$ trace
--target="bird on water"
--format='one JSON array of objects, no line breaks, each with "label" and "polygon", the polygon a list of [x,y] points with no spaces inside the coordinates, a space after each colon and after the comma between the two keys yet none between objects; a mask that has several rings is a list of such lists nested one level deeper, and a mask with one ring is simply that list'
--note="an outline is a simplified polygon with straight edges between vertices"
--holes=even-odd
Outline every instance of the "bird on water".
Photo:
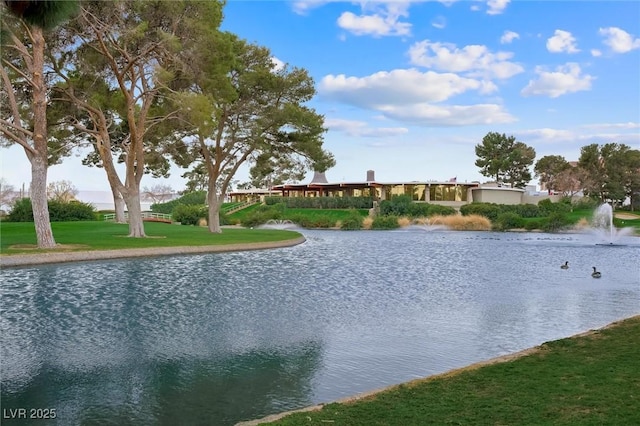
[{"label": "bird on water", "polygon": [[591,274],[593,278],[600,278],[601,276],[601,272],[597,271],[595,266],[594,265],[592,274]]},{"label": "bird on water", "polygon": [[562,266],[561,264],[561,269],[568,269],[569,267],[568,263],[570,262],[566,261]]}]

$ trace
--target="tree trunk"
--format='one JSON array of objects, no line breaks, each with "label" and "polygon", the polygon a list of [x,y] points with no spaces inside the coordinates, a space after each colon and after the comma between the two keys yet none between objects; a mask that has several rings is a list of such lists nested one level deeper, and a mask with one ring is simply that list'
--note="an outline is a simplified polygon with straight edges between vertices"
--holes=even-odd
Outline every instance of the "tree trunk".
[{"label": "tree trunk", "polygon": [[219,218],[220,207],[222,203],[223,195],[218,196],[215,191],[210,188],[207,195],[208,205],[208,228],[210,232],[215,233],[220,233],[222,232],[220,224],[220,216]]},{"label": "tree trunk", "polygon": [[112,192],[114,201],[115,215],[115,219],[116,223],[126,223],[127,221],[125,215],[125,203],[123,198],[121,194],[117,190],[117,189],[112,187]]},{"label": "tree trunk", "polygon": [[44,249],[55,248],[56,244],[51,227],[47,201],[46,187],[47,165],[46,161],[38,157],[31,158],[32,179],[30,189],[30,194],[32,205],[38,248]]},{"label": "tree trunk", "polygon": [[48,159],[47,131],[46,110],[47,106],[46,89],[43,75],[44,71],[44,40],[42,28],[32,27],[33,43],[33,71],[32,75],[33,85],[33,102],[34,122],[33,141],[36,154],[29,157],[32,170],[31,197],[38,248],[52,248],[56,247],[51,227],[46,194]]},{"label": "tree trunk", "polygon": [[125,193],[121,193],[127,206],[128,211],[129,233],[129,237],[139,238],[146,237],[142,215],[139,192],[132,189],[131,192]]}]

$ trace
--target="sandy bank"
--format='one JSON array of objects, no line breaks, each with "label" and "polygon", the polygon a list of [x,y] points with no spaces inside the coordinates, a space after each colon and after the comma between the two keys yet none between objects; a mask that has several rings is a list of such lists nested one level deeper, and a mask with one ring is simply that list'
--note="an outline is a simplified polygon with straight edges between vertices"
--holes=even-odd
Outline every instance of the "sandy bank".
[{"label": "sandy bank", "polygon": [[195,254],[206,253],[214,253],[236,251],[261,250],[266,249],[288,247],[303,243],[306,239],[302,236],[295,239],[282,241],[236,244],[213,245],[203,246],[190,246],[143,248],[114,250],[62,252],[51,252],[34,254],[4,255],[0,256],[0,267],[15,267],[46,264],[72,262],[129,258]]}]

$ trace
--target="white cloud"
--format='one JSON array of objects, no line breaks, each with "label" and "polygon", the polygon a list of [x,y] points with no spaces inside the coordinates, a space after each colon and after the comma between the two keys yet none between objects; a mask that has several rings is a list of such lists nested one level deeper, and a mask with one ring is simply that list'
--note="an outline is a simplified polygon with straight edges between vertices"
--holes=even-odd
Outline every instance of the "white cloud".
[{"label": "white cloud", "polygon": [[410,34],[411,24],[404,22],[398,22],[398,17],[381,16],[377,14],[371,15],[362,15],[358,16],[350,12],[345,12],[337,19],[338,26],[356,35],[390,36],[401,36]]},{"label": "white cloud", "polygon": [[[515,136],[524,140],[528,143],[534,142],[555,144],[562,143],[567,143],[582,147],[584,144],[613,142],[629,144],[636,144],[640,143],[640,134],[636,132],[624,133],[605,132],[609,129],[630,130],[640,127],[640,123],[602,123],[604,124],[585,125],[570,129],[558,129],[546,128],[522,130],[514,132]],[[606,130],[604,132],[594,133],[594,129]]]},{"label": "white cloud", "polygon": [[489,9],[487,10],[487,14],[492,15],[501,14],[507,6],[510,1],[511,0],[488,0],[487,3]]},{"label": "white cloud", "polygon": [[296,1],[292,2],[292,8],[295,13],[302,15],[306,14],[310,10],[331,2],[337,0],[305,0],[301,1]]},{"label": "white cloud", "polygon": [[[458,126],[480,124],[504,123],[514,121],[513,117],[496,104],[460,105],[433,105],[470,90],[485,93],[493,91],[497,88],[490,82],[461,77],[452,73],[421,72],[415,69],[397,69],[389,72],[380,72],[364,77],[348,77],[344,75],[327,75],[319,82],[318,91],[321,97],[380,112],[384,117],[428,126]],[[383,130],[392,133],[397,130]],[[344,127],[346,123],[336,123]]]},{"label": "white cloud", "polygon": [[566,52],[567,53],[576,53],[580,51],[576,45],[576,40],[570,32],[562,30],[555,30],[554,35],[547,40],[546,46],[549,52],[556,53]]},{"label": "white cloud", "polygon": [[322,78],[318,87],[318,92],[322,96],[355,105],[371,108],[378,108],[386,105],[395,104],[400,105],[408,103],[431,102],[440,102],[470,90],[476,90],[485,92],[492,87],[479,80],[461,77],[452,73],[421,72],[415,69],[398,69],[387,72],[378,72],[365,77],[348,77],[344,75],[328,75]]},{"label": "white cloud", "polygon": [[555,129],[549,128],[541,128],[539,129],[532,129],[517,131],[515,132],[517,136],[528,139],[532,140],[541,141],[550,141],[552,142],[560,140],[569,140],[575,137],[575,133],[568,130]]},{"label": "white cloud", "polygon": [[411,46],[408,53],[412,64],[449,72],[469,72],[473,75],[481,75],[488,78],[506,79],[524,71],[523,67],[516,63],[508,61],[514,54],[510,52],[500,52],[492,53],[485,45],[469,45],[460,49],[453,44],[448,43],[432,42],[425,40]]},{"label": "white cloud", "polygon": [[595,78],[589,75],[583,75],[579,65],[575,63],[567,63],[567,64],[557,67],[555,71],[546,71],[541,67],[536,67],[535,71],[538,75],[538,80],[530,80],[528,84],[521,92],[522,95],[527,96],[541,95],[555,98],[568,93],[591,90],[591,83]]},{"label": "white cloud", "polygon": [[616,27],[611,27],[607,28],[599,28],[599,34],[605,37],[604,43],[617,53],[626,53],[635,49],[640,48],[640,38],[636,38],[634,39],[632,35],[621,29]]},{"label": "white cloud", "polygon": [[282,70],[285,66],[285,63],[281,60],[274,56],[272,58],[271,56],[271,61],[273,64],[274,65],[273,70],[275,72]]},{"label": "white cloud", "polygon": [[500,43],[503,44],[507,44],[511,43],[514,39],[519,39],[520,37],[518,33],[508,30],[506,30],[503,34],[500,39]]},{"label": "white cloud", "polygon": [[599,57],[603,54],[602,53],[600,50],[596,49],[591,49],[590,54],[595,57]]},{"label": "white cloud", "polygon": [[505,111],[502,106],[494,104],[480,104],[463,106],[457,105],[435,105],[424,103],[410,105],[401,105],[387,106],[380,109],[389,117],[397,120],[408,121],[418,125],[431,126],[461,126],[485,124],[496,124],[514,122],[515,118]]},{"label": "white cloud", "polygon": [[618,129],[640,129],[640,122],[628,122],[624,123],[604,123],[588,124],[581,127],[592,129],[609,129],[613,128]]},{"label": "white cloud", "polygon": [[390,137],[397,136],[408,133],[408,129],[404,127],[370,127],[367,123],[363,121],[340,119],[326,119],[325,124],[330,130],[341,131],[350,136],[361,137]]},{"label": "white cloud", "polygon": [[445,28],[447,23],[446,18],[442,16],[438,16],[431,21],[431,25],[436,28],[439,29],[443,29]]}]

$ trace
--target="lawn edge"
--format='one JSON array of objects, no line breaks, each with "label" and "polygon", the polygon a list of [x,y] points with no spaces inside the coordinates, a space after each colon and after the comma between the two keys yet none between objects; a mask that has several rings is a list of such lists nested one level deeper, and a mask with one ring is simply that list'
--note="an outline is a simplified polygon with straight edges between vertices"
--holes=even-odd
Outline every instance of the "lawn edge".
[{"label": "lawn edge", "polygon": [[[512,353],[492,358],[474,363],[467,366],[450,370],[437,374],[419,378],[403,383],[392,385],[325,403],[322,403],[294,410],[269,415],[262,418],[246,421],[239,422],[234,426],[256,426],[271,423],[282,419],[292,414],[322,410],[325,405],[337,403],[340,404],[347,404],[357,402],[374,396],[378,394],[396,389],[402,386],[412,386],[421,383],[442,378],[451,377],[466,371],[476,370],[490,365],[508,362],[520,358],[535,354],[541,351],[546,342],[536,346]],[[629,320],[640,319],[640,315],[635,315],[630,317],[617,320],[601,327],[592,329],[569,336],[570,337],[555,339],[558,340],[578,338],[593,335],[603,330],[614,327]]]},{"label": "lawn edge", "polygon": [[222,244],[218,245],[192,246],[157,247],[111,250],[98,250],[69,252],[5,255],[0,256],[0,267],[17,267],[59,263],[132,258],[182,255],[239,251],[245,251],[271,249],[289,247],[301,244],[306,241],[304,235],[296,238],[287,240],[267,242]]}]

